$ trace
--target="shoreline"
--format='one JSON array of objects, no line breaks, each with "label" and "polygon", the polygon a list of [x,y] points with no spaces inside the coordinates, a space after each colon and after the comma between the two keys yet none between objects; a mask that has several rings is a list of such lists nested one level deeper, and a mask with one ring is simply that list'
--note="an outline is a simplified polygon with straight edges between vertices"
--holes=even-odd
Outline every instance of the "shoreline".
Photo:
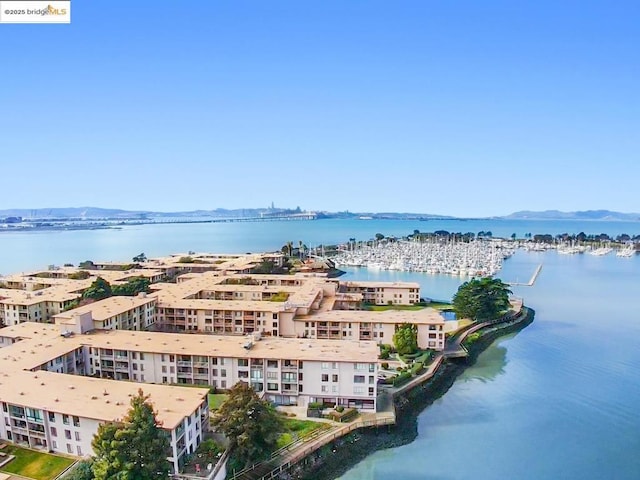
[{"label": "shoreline", "polygon": [[499,338],[512,333],[516,333],[525,328],[532,322],[535,316],[535,310],[526,307],[526,312],[523,318],[505,324],[489,326],[482,329],[480,338],[468,347],[469,356],[464,361],[446,360],[443,364],[428,381],[399,396],[394,401],[397,413],[397,421],[395,427],[361,429],[338,439],[316,451],[293,468],[290,477],[300,480],[334,480],[376,451],[399,447],[413,442],[418,437],[418,416],[429,406],[444,395],[466,369],[474,365],[478,356]]}]

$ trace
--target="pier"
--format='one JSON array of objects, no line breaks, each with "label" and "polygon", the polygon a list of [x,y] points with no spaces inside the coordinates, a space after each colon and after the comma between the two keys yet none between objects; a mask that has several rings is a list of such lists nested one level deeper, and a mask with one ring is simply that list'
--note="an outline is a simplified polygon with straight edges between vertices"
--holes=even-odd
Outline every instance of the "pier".
[{"label": "pier", "polygon": [[542,269],[542,264],[539,264],[535,270],[531,278],[528,283],[514,282],[508,282],[508,285],[513,286],[533,286],[536,280]]}]

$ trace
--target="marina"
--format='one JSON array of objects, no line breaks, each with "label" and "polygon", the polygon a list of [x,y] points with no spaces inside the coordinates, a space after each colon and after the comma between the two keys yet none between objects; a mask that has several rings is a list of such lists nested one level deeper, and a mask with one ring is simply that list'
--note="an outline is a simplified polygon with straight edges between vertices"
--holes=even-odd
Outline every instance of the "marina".
[{"label": "marina", "polygon": [[515,253],[515,243],[498,239],[486,240],[477,240],[469,242],[434,239],[429,241],[404,240],[351,243],[343,247],[339,254],[332,258],[337,267],[346,266],[364,267],[375,270],[391,270],[428,273],[429,274],[444,274],[463,277],[492,276],[501,270],[503,261]]}]

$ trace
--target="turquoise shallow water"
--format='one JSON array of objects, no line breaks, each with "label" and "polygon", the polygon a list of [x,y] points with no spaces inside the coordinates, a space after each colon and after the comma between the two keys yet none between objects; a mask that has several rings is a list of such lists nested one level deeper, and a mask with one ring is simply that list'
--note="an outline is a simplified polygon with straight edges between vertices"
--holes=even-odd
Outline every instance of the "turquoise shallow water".
[{"label": "turquoise shallow water", "polygon": [[[593,257],[589,255],[563,256],[555,253],[518,253],[506,262],[500,277],[506,281],[528,281],[538,263],[545,265],[535,286],[514,289],[536,312],[535,322],[517,335],[501,339],[479,357],[477,364],[463,373],[446,395],[422,412],[418,419],[418,437],[410,445],[374,453],[340,477],[345,480],[398,479],[456,480],[460,479],[640,479],[640,323],[640,258]],[[189,250],[235,252],[275,250],[289,240],[312,245],[341,242],[349,238],[368,239],[378,232],[390,235],[406,235],[414,230],[491,231],[496,235],[532,233],[640,233],[640,223],[604,222],[569,222],[461,221],[435,222],[326,220],[310,222],[280,222],[233,224],[149,225],[110,230],[0,234],[0,273],[5,274],[56,264],[86,260],[126,260],[143,251],[149,256]],[[463,279],[421,274],[350,269],[346,277],[385,280],[409,280],[421,282],[423,296],[448,300]]]}]

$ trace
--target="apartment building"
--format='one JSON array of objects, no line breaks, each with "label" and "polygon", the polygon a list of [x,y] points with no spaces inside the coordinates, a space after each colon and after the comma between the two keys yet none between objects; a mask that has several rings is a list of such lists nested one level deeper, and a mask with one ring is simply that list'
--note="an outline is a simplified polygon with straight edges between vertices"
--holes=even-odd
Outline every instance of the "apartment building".
[{"label": "apartment building", "polygon": [[208,427],[208,388],[203,389],[151,384],[144,385],[86,376],[90,374],[91,350],[83,342],[85,336],[72,334],[67,325],[49,325],[27,323],[0,329],[0,358],[0,438],[34,448],[40,448],[60,453],[82,456],[92,454],[91,441],[100,423],[122,420],[129,408],[131,398],[141,388],[148,394],[170,439],[171,451],[166,454],[172,462],[176,474],[183,463],[185,455],[193,453],[203,438],[203,433]]},{"label": "apartment building", "polygon": [[157,299],[142,293],[135,297],[114,296],[52,316],[54,323],[74,325],[77,323],[74,317],[83,317],[84,321],[91,321],[92,329],[147,330],[155,324],[155,310]]},{"label": "apartment building", "polygon": [[[17,444],[80,457],[93,454],[91,442],[101,423],[118,421],[124,418],[130,407],[130,399],[137,394],[140,385],[130,382],[120,382],[73,375],[65,375],[44,371],[31,372],[19,371],[15,372],[3,372],[0,378],[0,438]],[[170,451],[166,453],[173,466],[174,473],[178,473],[186,455],[194,453],[208,427],[208,414],[207,389],[200,389],[170,386],[144,385],[143,390],[157,410],[157,417],[170,440]]]},{"label": "apartment building", "polygon": [[294,322],[296,335],[300,337],[321,339],[373,341],[382,344],[392,344],[395,332],[400,325],[405,324],[416,325],[418,346],[423,349],[443,350],[445,342],[444,328],[445,322],[443,317],[436,310],[429,308],[414,311],[400,310],[391,310],[379,312],[343,310],[332,310],[318,313],[308,317],[297,317]]},{"label": "apartment building", "polygon": [[13,289],[0,289],[0,322],[8,326],[26,322],[33,322],[46,323],[51,321],[52,317],[67,308],[80,296],[80,294],[61,287],[52,287],[45,290],[38,290],[34,291]]},{"label": "apartment building", "polygon": [[420,302],[420,284],[412,282],[386,282],[364,281],[349,281],[345,282],[340,282],[339,292],[344,293],[361,294],[364,302],[377,305],[386,305],[390,304],[397,305],[410,305]]},{"label": "apartment building", "polygon": [[378,350],[374,342],[345,341],[341,342],[302,339],[252,336],[248,339],[236,336],[111,331],[91,333],[80,338],[88,353],[89,373],[99,377],[161,384],[182,384],[212,386],[219,389],[228,389],[240,380],[250,383],[254,389],[276,404],[305,406],[310,402],[331,399],[331,403],[375,411]]}]

